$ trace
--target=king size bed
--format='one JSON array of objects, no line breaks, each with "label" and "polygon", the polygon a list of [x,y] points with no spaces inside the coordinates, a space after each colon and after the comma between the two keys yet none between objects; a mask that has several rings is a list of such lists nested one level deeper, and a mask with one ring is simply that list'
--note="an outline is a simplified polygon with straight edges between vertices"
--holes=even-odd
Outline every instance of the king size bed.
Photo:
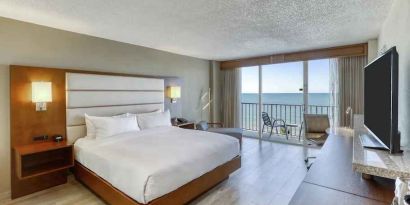
[{"label": "king size bed", "polygon": [[[232,137],[220,134],[201,131],[184,129],[160,123],[155,126],[155,121],[151,123],[152,117],[138,122],[143,129],[112,132],[106,130],[120,129],[107,121],[101,124],[101,132],[109,133],[102,137],[90,137],[86,115],[101,116],[108,117],[126,113],[133,113],[137,119],[146,113],[165,113],[164,108],[164,80],[157,78],[132,77],[76,73],[67,73],[67,142],[74,144],[75,160],[74,174],[77,179],[108,203],[114,205],[167,204],[167,205],[187,203],[229,177],[229,174],[240,168],[241,164],[240,155],[239,141]],[[127,123],[123,121],[121,126]]]}]

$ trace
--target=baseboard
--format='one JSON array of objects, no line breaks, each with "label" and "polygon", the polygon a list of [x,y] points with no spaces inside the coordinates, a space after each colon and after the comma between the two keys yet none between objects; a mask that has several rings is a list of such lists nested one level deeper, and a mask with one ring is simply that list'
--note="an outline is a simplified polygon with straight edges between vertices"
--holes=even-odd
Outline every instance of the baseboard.
[{"label": "baseboard", "polygon": [[11,200],[11,190],[7,190],[9,191],[1,192],[0,195],[0,204],[2,204],[2,202],[9,200]]}]

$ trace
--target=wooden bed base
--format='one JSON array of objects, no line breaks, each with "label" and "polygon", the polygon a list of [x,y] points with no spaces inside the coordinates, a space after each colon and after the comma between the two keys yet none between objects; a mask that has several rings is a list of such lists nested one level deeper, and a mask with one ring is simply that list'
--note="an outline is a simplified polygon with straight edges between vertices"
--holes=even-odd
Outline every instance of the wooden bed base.
[{"label": "wooden bed base", "polygon": [[[230,174],[241,167],[241,157],[238,156],[196,179],[169,193],[148,203],[148,205],[178,205],[185,204],[191,201],[215,186],[224,180],[228,178]],[[109,183],[76,161],[75,163],[74,172],[76,179],[82,183],[110,205],[144,205],[139,203],[114,187]]]}]

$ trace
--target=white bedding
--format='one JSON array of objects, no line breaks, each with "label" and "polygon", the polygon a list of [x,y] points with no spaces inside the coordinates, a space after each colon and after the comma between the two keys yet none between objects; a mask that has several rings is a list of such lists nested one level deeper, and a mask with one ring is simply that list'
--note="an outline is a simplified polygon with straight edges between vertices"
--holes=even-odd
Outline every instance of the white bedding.
[{"label": "white bedding", "polygon": [[194,130],[183,129],[175,127],[159,127],[157,128],[125,133],[100,140],[81,138],[74,144],[76,160],[89,169],[138,202],[146,204],[155,199],[175,190],[181,186],[225,163],[230,160],[239,155],[239,143],[237,139],[232,137],[220,134]]}]

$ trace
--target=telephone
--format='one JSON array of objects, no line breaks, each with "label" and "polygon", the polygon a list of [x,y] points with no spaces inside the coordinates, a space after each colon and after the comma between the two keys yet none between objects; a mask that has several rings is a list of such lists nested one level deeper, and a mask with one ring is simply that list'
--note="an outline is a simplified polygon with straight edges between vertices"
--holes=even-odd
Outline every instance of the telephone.
[{"label": "telephone", "polygon": [[182,123],[186,123],[189,121],[187,119],[183,118],[172,118],[172,120],[171,118],[172,122]]}]

